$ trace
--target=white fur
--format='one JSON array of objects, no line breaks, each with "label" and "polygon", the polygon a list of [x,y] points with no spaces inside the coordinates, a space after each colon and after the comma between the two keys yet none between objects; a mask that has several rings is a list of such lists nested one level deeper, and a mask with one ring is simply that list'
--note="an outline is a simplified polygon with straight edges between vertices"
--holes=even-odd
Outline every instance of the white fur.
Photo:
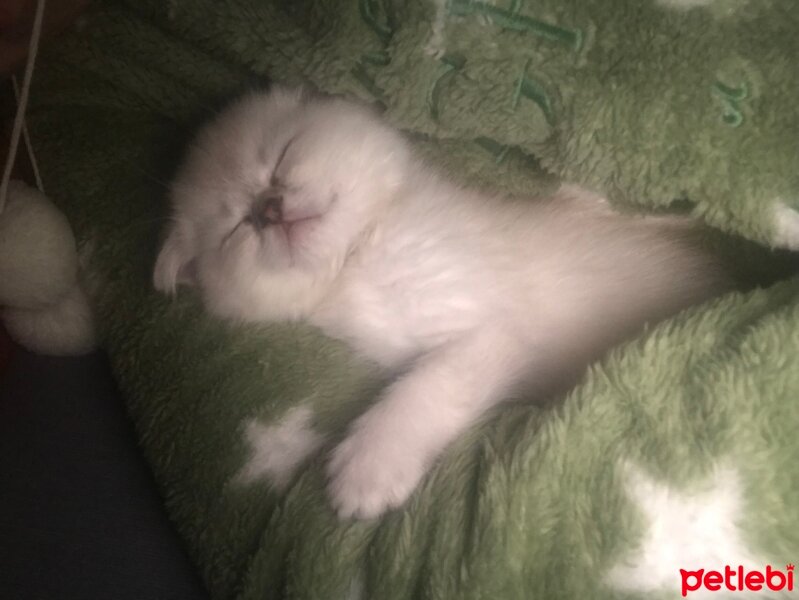
[{"label": "white fur", "polygon": [[[405,371],[354,424],[349,435],[334,451],[329,466],[332,501],[341,516],[372,517],[403,503],[444,448],[514,387],[529,381],[540,394],[572,380],[588,362],[649,320],[666,316],[717,291],[721,279],[712,259],[693,248],[688,227],[674,219],[644,219],[617,215],[590,193],[566,186],[555,197],[538,201],[498,198],[456,186],[414,160],[408,143],[367,108],[338,99],[305,98],[297,91],[279,89],[271,93],[248,96],[230,108],[200,134],[173,186],[174,224],[155,266],[155,287],[172,292],[183,274],[193,270],[210,312],[239,320],[307,320],[393,371]],[[249,216],[256,195],[279,184],[288,220],[316,216],[292,226],[274,225],[258,231]]]},{"label": "white fur", "polygon": [[[605,581],[619,590],[653,593],[671,592],[678,598],[681,588],[680,569],[693,570],[699,569],[724,571],[725,564],[735,568],[742,564],[746,570],[763,570],[769,561],[761,557],[757,557],[748,549],[739,529],[744,505],[738,473],[733,468],[719,467],[710,479],[694,491],[677,490],[653,479],[637,467],[625,465],[625,478],[628,495],[637,506],[646,524],[643,540],[635,552],[611,570]],[[690,598],[733,598],[769,595],[769,591],[759,594],[741,592],[711,591],[702,588],[690,593]]]},{"label": "white fur", "polygon": [[242,483],[249,483],[265,477],[271,486],[282,490],[289,482],[296,468],[320,447],[324,437],[310,426],[314,415],[308,407],[300,406],[289,411],[278,424],[269,426],[260,423],[254,419],[247,423],[244,434],[250,450],[250,457],[235,479]]},{"label": "white fur", "polygon": [[777,201],[774,206],[774,229],[773,240],[776,245],[792,250],[799,250],[799,211],[793,208],[782,201]]}]

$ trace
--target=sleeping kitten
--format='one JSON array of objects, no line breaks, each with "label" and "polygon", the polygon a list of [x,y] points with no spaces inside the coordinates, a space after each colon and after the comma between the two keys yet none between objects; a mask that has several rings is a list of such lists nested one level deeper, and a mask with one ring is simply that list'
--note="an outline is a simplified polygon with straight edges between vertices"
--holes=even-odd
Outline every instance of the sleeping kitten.
[{"label": "sleeping kitten", "polygon": [[194,278],[211,313],[232,319],[256,321],[305,320],[346,341],[364,355],[401,374],[355,423],[329,459],[329,492],[340,517],[371,518],[404,502],[445,447],[493,406],[522,384],[543,395],[572,381],[589,362],[648,322],[660,319],[725,289],[725,277],[712,257],[698,249],[691,225],[681,219],[632,217],[615,214],[598,196],[566,185],[550,199],[532,201],[494,197],[456,185],[415,160],[407,140],[363,106],[340,99],[307,97],[299,90],[277,89],[247,96],[230,107],[198,135],[173,185],[174,222],[154,267],[155,288],[173,294],[179,282]]}]

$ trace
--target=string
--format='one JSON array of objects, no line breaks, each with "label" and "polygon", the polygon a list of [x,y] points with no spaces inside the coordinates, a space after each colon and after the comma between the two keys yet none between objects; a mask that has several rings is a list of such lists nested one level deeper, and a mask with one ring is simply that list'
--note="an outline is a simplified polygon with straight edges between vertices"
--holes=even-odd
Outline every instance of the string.
[{"label": "string", "polygon": [[[35,61],[38,52],[39,40],[41,35],[45,0],[38,0],[29,46],[22,87],[17,99],[17,110],[14,120],[7,158],[0,186],[0,214],[4,210],[7,199],[8,187],[21,135],[25,126],[25,116]],[[38,169],[35,165],[35,161],[33,161],[38,184],[40,184]],[[30,151],[30,145],[29,138],[26,133],[26,142]]]},{"label": "string", "polygon": [[[22,135],[25,144],[37,187],[43,194],[45,192],[43,183],[34,152],[33,147],[26,120],[23,120]],[[20,93],[17,78],[16,76],[12,76],[12,83],[17,103],[19,103]]]}]

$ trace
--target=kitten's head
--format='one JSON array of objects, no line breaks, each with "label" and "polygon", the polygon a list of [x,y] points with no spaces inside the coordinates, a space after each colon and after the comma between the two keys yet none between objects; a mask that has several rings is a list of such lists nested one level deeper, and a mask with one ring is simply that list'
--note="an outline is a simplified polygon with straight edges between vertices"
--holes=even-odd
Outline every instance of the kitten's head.
[{"label": "kitten's head", "polygon": [[265,93],[252,94],[238,101],[202,130],[194,142],[172,186],[174,221],[156,263],[154,281],[156,289],[173,294],[178,283],[191,281],[199,285],[210,309],[223,316],[253,318],[271,314],[267,305],[276,294],[291,294],[297,281],[330,281],[341,267],[348,253],[396,194],[405,177],[409,154],[405,141],[366,107],[333,97],[311,97],[300,90],[278,89]]}]

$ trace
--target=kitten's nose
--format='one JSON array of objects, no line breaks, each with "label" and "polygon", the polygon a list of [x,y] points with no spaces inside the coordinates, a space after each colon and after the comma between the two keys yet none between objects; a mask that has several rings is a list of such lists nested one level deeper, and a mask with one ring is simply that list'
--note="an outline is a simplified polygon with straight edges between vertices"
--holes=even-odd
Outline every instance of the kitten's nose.
[{"label": "kitten's nose", "polygon": [[258,229],[262,229],[270,225],[275,225],[283,222],[283,210],[282,212],[283,200],[282,195],[269,191],[260,195],[254,202],[251,209],[251,218],[253,223]]}]

